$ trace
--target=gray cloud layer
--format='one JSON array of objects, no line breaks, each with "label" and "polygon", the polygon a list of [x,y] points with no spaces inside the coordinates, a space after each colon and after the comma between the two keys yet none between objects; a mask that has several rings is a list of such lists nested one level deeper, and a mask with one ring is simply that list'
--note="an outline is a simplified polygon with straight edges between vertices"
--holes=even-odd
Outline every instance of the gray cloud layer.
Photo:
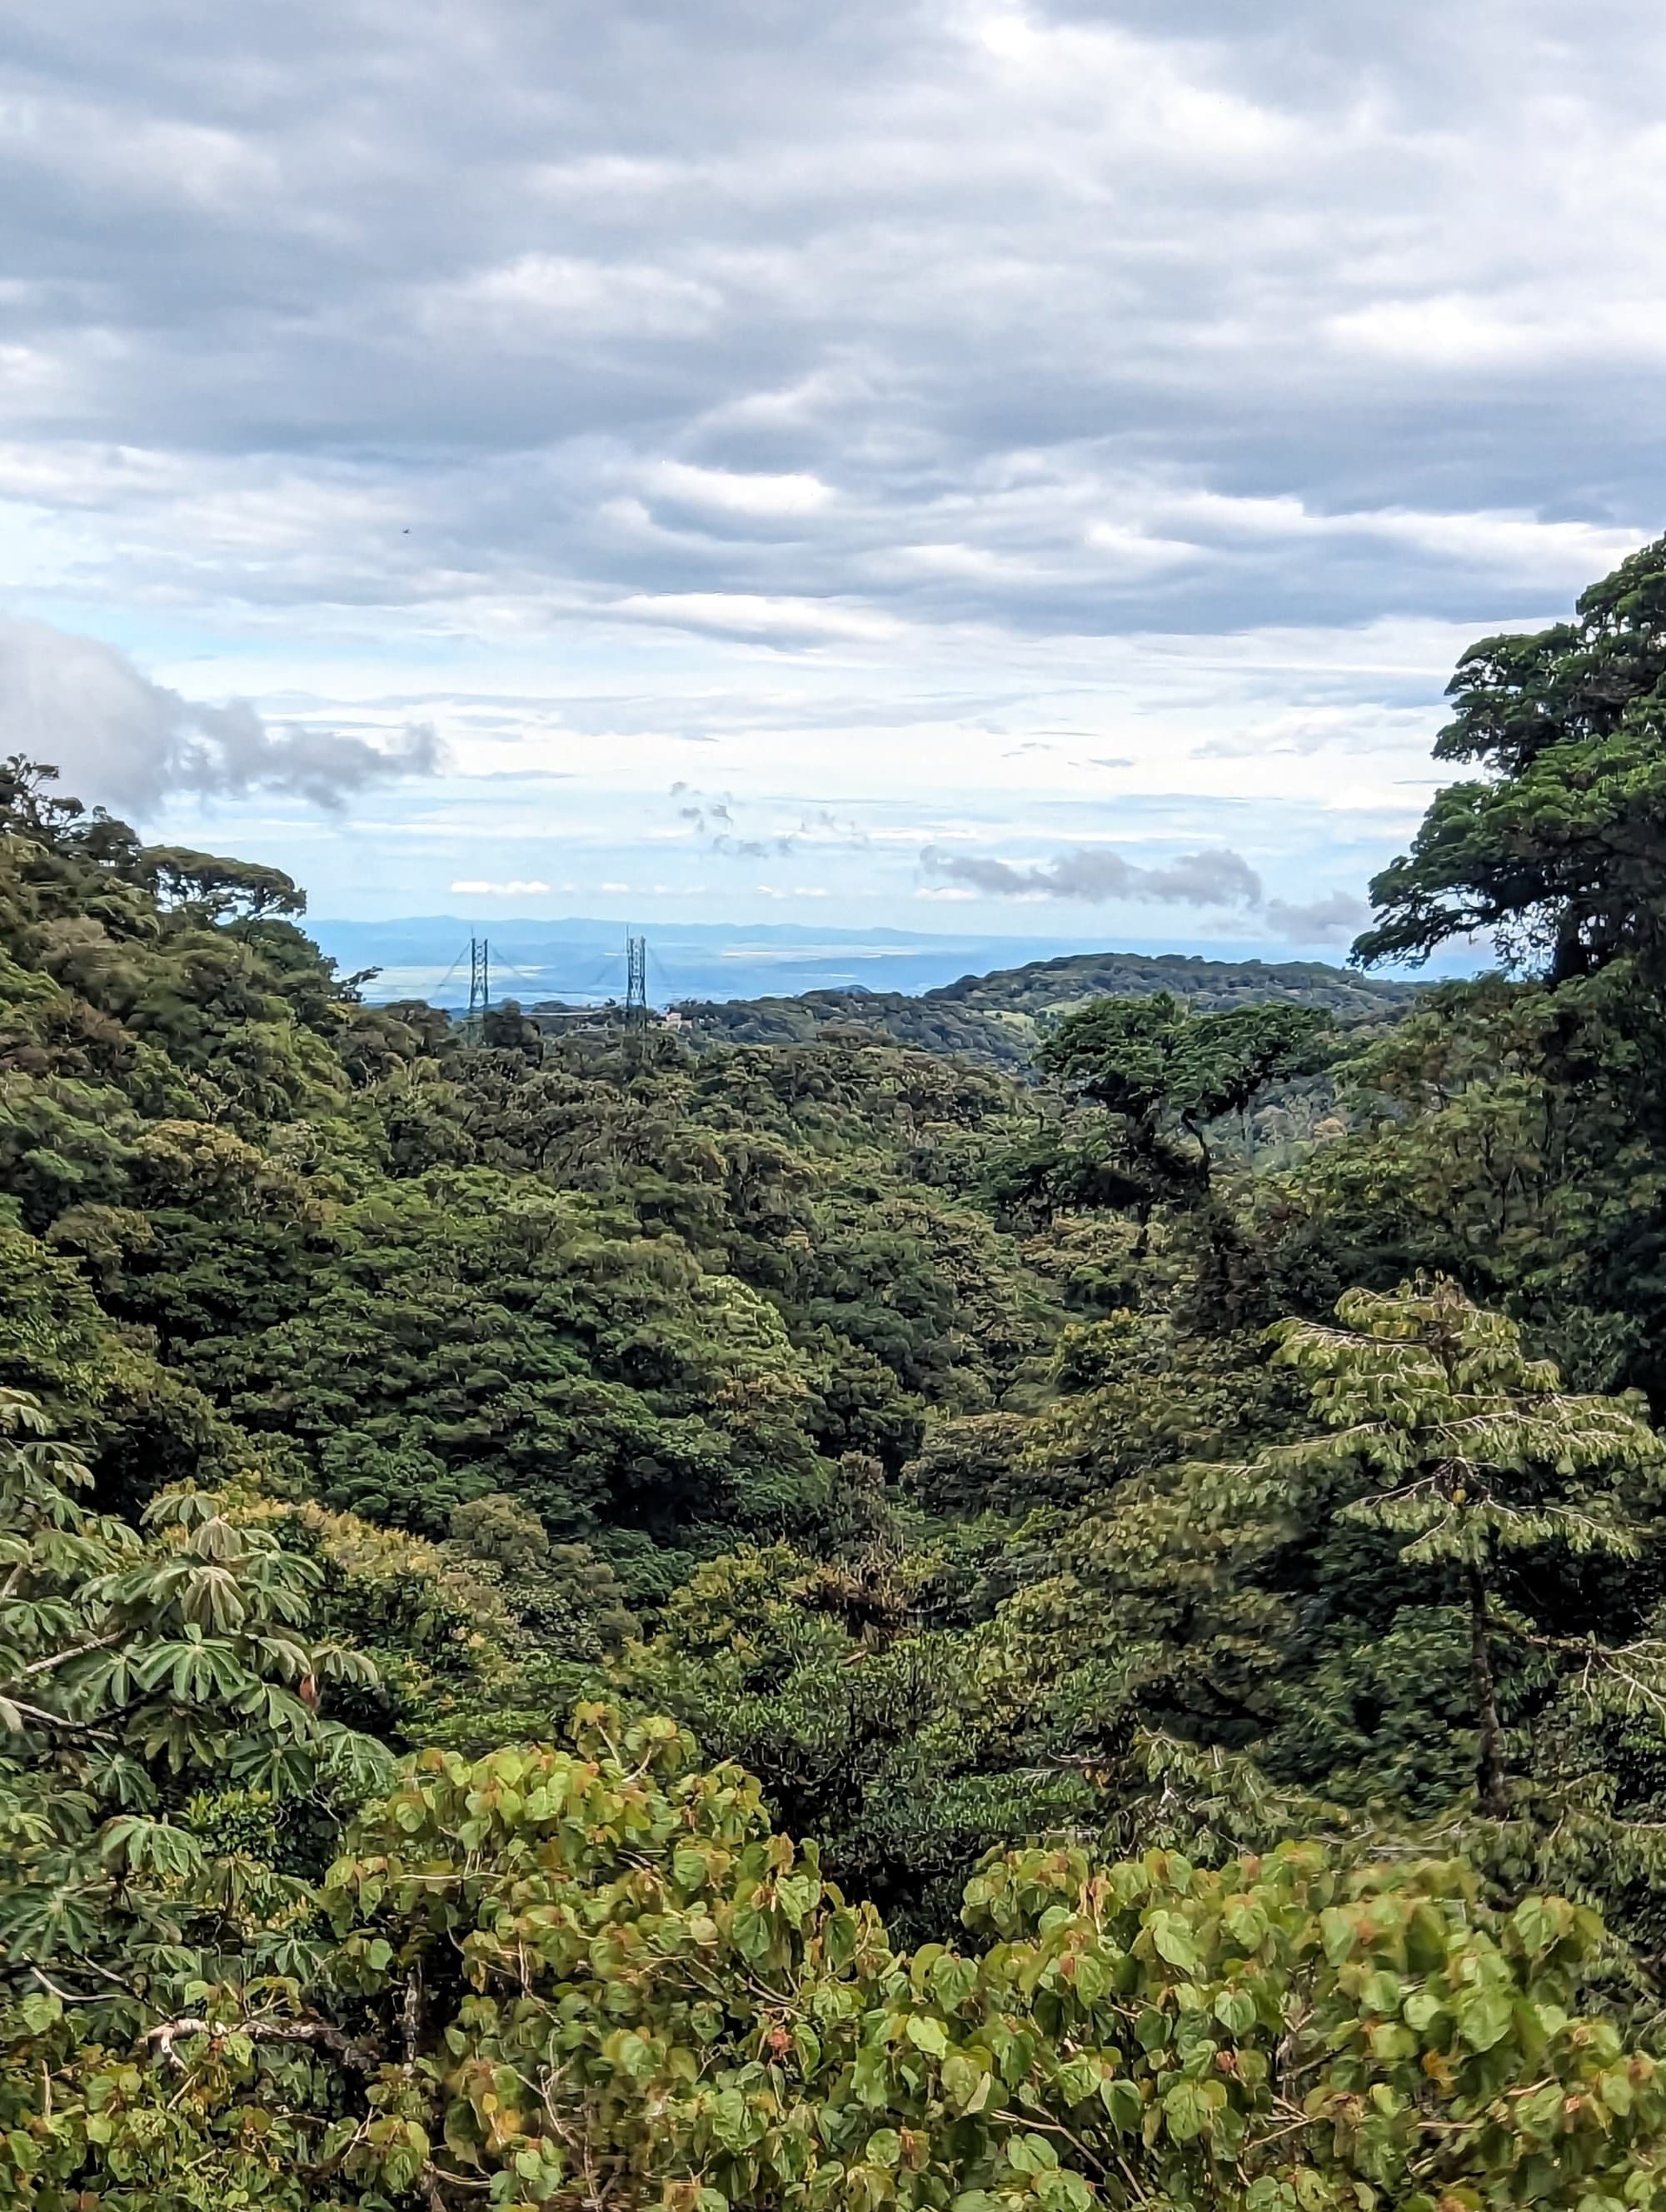
[{"label": "gray cloud layer", "polygon": [[587,614],[791,647],[885,636],[887,624],[991,623],[1018,634],[1352,621],[1387,612],[1537,613],[1657,520],[1663,483],[1652,399],[1665,359],[1662,50],[1649,0],[1409,0],[1158,7],[1153,0],[851,0],[844,6],[505,0],[306,0],[277,11],[69,0],[11,14],[0,58],[0,242],[4,251],[1,491],[64,519],[115,518],[106,588],[271,606],[511,608],[526,623]]},{"label": "gray cloud layer", "polygon": [[[323,865],[339,866],[348,897],[424,903],[451,879],[565,881],[583,840],[613,856],[585,880],[666,882],[726,913],[786,860],[842,900],[877,885],[915,919],[921,845],[949,855],[927,890],[1082,907],[1213,914],[1303,943],[1347,937],[1361,915],[1347,894],[1409,834],[1451,655],[1482,628],[1544,618],[1666,519],[1657,399],[1666,362],[1666,46],[1651,0],[292,0],[282,9],[58,0],[0,22],[0,584],[9,614],[121,637],[168,689],[106,647],[17,622],[0,632],[4,740],[60,760],[71,783],[143,817],[177,793],[294,791],[325,803],[435,763],[433,719],[465,768],[556,767],[570,778],[558,821],[508,797],[472,816],[447,784]],[[652,820],[687,739],[701,744],[690,813]],[[891,797],[909,806],[865,848],[846,817]],[[198,705],[197,689],[277,703]]]},{"label": "gray cloud layer", "polygon": [[936,880],[990,896],[1101,904],[1119,901],[1183,906],[1214,912],[1234,911],[1262,916],[1276,934],[1295,942],[1319,943],[1356,933],[1370,913],[1364,902],[1342,891],[1305,903],[1268,898],[1261,876],[1240,854],[1229,848],[1199,849],[1156,866],[1141,866],[1103,847],[1066,851],[1043,863],[1018,866],[989,857],[956,854],[927,846],[920,855],[922,869]]},{"label": "gray cloud layer", "polygon": [[1256,908],[1264,902],[1260,877],[1241,855],[1228,848],[1191,852],[1164,866],[1144,868],[1105,848],[1081,848],[1060,854],[1048,863],[1018,866],[992,858],[956,854],[929,847],[921,853],[921,865],[936,878],[997,896],[1043,897],[1097,903],[1122,899],[1218,908]]},{"label": "gray cloud layer", "polygon": [[0,618],[0,750],[57,766],[66,790],[143,820],[173,792],[240,796],[255,789],[289,792],[328,809],[377,784],[408,775],[432,775],[441,764],[433,732],[412,726],[389,749],[308,726],[272,728],[246,701],[219,706],[195,702],[146,679],[124,656],[99,641],[67,635],[45,624]]}]

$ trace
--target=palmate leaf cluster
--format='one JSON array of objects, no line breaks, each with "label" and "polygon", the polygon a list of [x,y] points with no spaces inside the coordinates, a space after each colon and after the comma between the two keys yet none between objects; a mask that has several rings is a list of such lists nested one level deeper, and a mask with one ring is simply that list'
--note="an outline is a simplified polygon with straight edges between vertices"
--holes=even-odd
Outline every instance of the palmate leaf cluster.
[{"label": "palmate leaf cluster", "polygon": [[367,1662],[344,1645],[307,1637],[313,1567],[220,1500],[194,1491],[162,1493],[136,1529],[82,1503],[91,1476],[79,1456],[52,1437],[37,1402],[15,1391],[0,1397],[0,1945],[21,1986],[50,1991],[66,1975],[84,2004],[127,2027],[136,1990],[165,1990],[195,1972],[222,1936],[242,1953],[242,1889],[271,1887],[247,1853],[210,1850],[205,1839],[241,1820],[259,1837],[271,1826],[270,1808],[360,1796],[388,1770],[383,1747],[325,1715],[328,1686],[367,1680]]},{"label": "palmate leaf cluster", "polygon": [[[62,2162],[104,2167],[109,2203],[165,2203],[173,2168],[204,2154],[201,2106],[190,2098],[170,2104],[155,2069],[152,2031],[199,1990],[295,1986],[320,1957],[315,1895],[301,1873],[309,1830],[323,1832],[391,1771],[384,1746],[330,1717],[331,1697],[371,1677],[361,1654],[308,1632],[316,1571],[234,1500],[187,1490],[159,1493],[137,1527],[88,1507],[89,1470],[26,1394],[0,1395],[0,2013],[9,2057],[0,2079],[10,2202],[67,2203],[54,2182]],[[270,2111],[264,2124],[275,2149],[287,2132]],[[308,2094],[303,2071],[283,2094]]]}]

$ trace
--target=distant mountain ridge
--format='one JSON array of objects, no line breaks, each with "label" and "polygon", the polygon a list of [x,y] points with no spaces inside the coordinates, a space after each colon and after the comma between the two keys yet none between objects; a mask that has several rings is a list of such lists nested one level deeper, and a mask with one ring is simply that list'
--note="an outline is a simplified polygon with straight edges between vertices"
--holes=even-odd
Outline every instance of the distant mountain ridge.
[{"label": "distant mountain ridge", "polygon": [[[1110,961],[1129,991],[1166,987],[1195,996],[1200,972],[1246,971],[1276,994],[1264,976],[1303,971],[1312,980],[1341,973],[1310,958],[1271,963],[1256,944],[1192,939],[1196,958],[1136,939],[1131,949],[1110,954],[1091,939],[847,927],[830,915],[816,927],[801,922],[673,923],[650,920],[630,927],[647,938],[648,997],[654,1006],[790,999],[803,995],[911,997],[966,992],[1015,975],[1029,978],[1077,959],[1097,968]],[[624,997],[626,923],[592,917],[477,919],[434,915],[370,922],[311,917],[308,932],[345,974],[375,969],[364,994],[374,1003],[416,997],[453,1008],[467,1004],[471,938],[489,939],[494,999],[596,1000]],[[1377,986],[1345,977],[1341,1004],[1359,1008]],[[1139,977],[1153,963],[1164,981],[1153,987]],[[1050,1000],[1054,986],[1043,978],[1043,997]]]},{"label": "distant mountain ridge", "polygon": [[1048,1023],[1074,1006],[1106,996],[1146,996],[1169,990],[1206,1012],[1274,1000],[1322,1006],[1347,1025],[1395,1018],[1411,1005],[1422,986],[1364,975],[1321,961],[1230,961],[1191,955],[1104,951],[1036,960],[1016,968],[968,975],[917,994],[848,989],[740,1000],[684,1001],[679,1012],[696,1036],[731,1042],[776,1044],[811,1041],[826,1031],[867,1030],[897,1043],[939,1053],[961,1054],[1013,1069],[1025,1065]]},{"label": "distant mountain ridge", "polygon": [[1237,1005],[1279,1000],[1326,1006],[1341,1018],[1367,1018],[1406,1006],[1421,987],[1414,983],[1376,978],[1319,961],[1225,960],[1177,952],[1158,955],[1115,951],[1067,955],[1035,960],[1015,969],[964,977],[925,993],[926,997],[988,1009],[1052,1012],[1104,996],[1142,996],[1164,990],[1198,1002],[1202,1011],[1222,1011]]},{"label": "distant mountain ridge", "polygon": [[467,1003],[471,938],[489,939],[493,997],[520,1000],[623,998],[627,933],[647,936],[649,998],[655,1005],[866,988],[898,994],[918,994],[970,971],[989,971],[1091,948],[1091,939],[842,927],[830,917],[815,927],[798,922],[638,923],[573,916],[549,921],[501,916],[477,921],[440,915],[373,922],[311,918],[308,932],[345,973],[376,969],[366,994],[374,1001],[418,997],[453,1007]]}]

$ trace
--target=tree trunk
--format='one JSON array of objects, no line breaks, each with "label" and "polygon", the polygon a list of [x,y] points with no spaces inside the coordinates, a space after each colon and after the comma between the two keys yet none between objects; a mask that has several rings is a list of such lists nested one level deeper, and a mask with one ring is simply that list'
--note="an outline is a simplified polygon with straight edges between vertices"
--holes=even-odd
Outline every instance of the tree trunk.
[{"label": "tree trunk", "polygon": [[1212,1156],[1207,1141],[1194,1117],[1189,1114],[1182,1114],[1179,1118],[1183,1126],[1198,1146],[1203,1188],[1207,1194],[1212,1188]]},{"label": "tree trunk", "polygon": [[1487,1817],[1501,1818],[1506,1808],[1503,1734],[1497,1705],[1495,1682],[1491,1656],[1487,1589],[1480,1570],[1472,1565],[1467,1570],[1470,1617],[1472,1686],[1479,1737],[1477,1780],[1480,1809]]}]

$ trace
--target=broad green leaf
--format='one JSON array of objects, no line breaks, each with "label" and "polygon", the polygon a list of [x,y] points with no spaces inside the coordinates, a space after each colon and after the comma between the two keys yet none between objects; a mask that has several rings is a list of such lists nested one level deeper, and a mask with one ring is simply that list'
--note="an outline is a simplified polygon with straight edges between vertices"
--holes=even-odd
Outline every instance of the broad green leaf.
[{"label": "broad green leaf", "polygon": [[1123,2132],[1133,2132],[1138,2130],[1144,2117],[1145,2106],[1138,2085],[1128,2078],[1119,2077],[1103,2081],[1099,2091],[1101,2100],[1113,2124]]},{"label": "broad green leaf", "polygon": [[1178,1915],[1162,1910],[1152,1912],[1149,1923],[1153,1942],[1160,1956],[1187,1975],[1196,1976],[1203,1972],[1203,1959],[1191,1930]]},{"label": "broad green leaf", "polygon": [[1203,2130],[1210,2118],[1209,2108],[1202,2095],[1200,2083],[1183,2077],[1166,2091],[1161,2102],[1168,2133],[1177,2142],[1183,2143],[1192,2141]]}]

